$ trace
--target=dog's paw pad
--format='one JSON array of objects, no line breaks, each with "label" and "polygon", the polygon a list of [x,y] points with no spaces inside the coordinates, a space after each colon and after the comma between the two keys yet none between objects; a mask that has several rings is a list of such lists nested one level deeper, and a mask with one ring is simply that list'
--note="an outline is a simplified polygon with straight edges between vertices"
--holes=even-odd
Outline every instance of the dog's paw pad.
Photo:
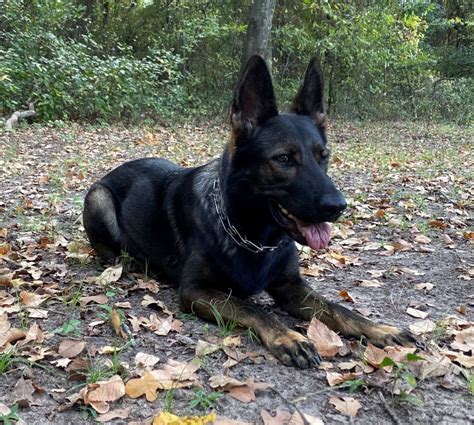
[{"label": "dog's paw pad", "polygon": [[294,331],[288,330],[286,333],[276,338],[269,344],[269,348],[273,355],[284,364],[287,366],[297,366],[304,369],[319,365],[321,363],[321,359],[314,346],[309,340],[302,335]]}]

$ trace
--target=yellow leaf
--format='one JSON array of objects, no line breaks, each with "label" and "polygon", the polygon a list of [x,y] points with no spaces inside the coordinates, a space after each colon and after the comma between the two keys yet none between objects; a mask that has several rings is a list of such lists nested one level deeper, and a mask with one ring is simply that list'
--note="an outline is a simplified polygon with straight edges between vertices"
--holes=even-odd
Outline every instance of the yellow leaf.
[{"label": "yellow leaf", "polygon": [[156,416],[155,416],[153,421],[153,425],[204,425],[211,424],[215,422],[217,418],[216,414],[213,411],[211,414],[204,416],[180,417],[177,416],[168,412],[161,412]]},{"label": "yellow leaf", "polygon": [[157,390],[160,385],[157,378],[153,374],[147,370],[145,370],[144,376],[140,378],[132,379],[128,381],[125,387],[125,391],[128,396],[132,398],[137,398],[145,394],[146,399],[151,402],[157,399]]}]

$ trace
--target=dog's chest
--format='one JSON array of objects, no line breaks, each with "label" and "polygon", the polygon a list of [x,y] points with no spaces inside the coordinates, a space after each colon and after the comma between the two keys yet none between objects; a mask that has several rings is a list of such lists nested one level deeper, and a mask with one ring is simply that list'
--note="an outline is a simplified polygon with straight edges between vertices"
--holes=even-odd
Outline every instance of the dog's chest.
[{"label": "dog's chest", "polygon": [[234,256],[228,259],[227,266],[224,271],[225,275],[228,280],[228,285],[236,294],[248,296],[255,294],[263,290],[268,286],[278,269],[276,256],[271,253],[255,254],[260,257],[250,259],[239,256]]}]

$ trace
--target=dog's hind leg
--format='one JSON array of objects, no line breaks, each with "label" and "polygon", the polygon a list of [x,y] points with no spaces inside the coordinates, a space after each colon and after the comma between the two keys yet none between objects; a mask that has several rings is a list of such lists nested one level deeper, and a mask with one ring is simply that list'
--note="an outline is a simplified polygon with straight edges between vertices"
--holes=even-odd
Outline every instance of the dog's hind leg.
[{"label": "dog's hind leg", "polygon": [[268,290],[280,307],[293,316],[308,321],[315,317],[324,323],[333,330],[343,333],[345,335],[359,338],[365,335],[374,345],[383,346],[397,344],[403,344],[407,342],[416,342],[415,338],[409,331],[393,326],[376,323],[367,319],[356,313],[336,303],[330,301],[319,295],[299,276],[292,281],[290,280],[282,284],[274,285]]},{"label": "dog's hind leg", "polygon": [[121,231],[118,222],[116,209],[113,194],[104,186],[99,183],[97,183],[92,186],[87,195],[84,202],[83,224],[92,246],[102,258],[110,260],[120,255],[121,251]]}]

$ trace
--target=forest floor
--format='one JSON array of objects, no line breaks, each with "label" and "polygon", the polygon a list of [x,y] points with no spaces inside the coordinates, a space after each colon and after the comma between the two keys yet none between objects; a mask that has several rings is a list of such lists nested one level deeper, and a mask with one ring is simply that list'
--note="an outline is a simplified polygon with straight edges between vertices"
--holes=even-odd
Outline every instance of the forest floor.
[{"label": "forest floor", "polygon": [[[474,364],[474,295],[472,289],[474,273],[472,213],[474,196],[473,151],[474,129],[419,123],[351,123],[334,121],[328,131],[332,157],[330,172],[348,199],[349,211],[336,227],[330,248],[321,252],[301,251],[301,270],[317,291],[375,320],[411,328],[427,345],[426,351],[388,347],[381,349],[334,335],[320,341],[321,324],[312,321],[309,332],[325,355],[322,366],[308,371],[282,366],[247,331],[229,326],[217,326],[180,313],[176,290],[156,281],[148,270],[141,269],[126,255],[113,269],[99,262],[89,248],[81,221],[83,198],[92,183],[121,162],[147,156],[163,156],[186,166],[198,165],[220,154],[228,135],[225,129],[208,125],[130,129],[113,127],[101,128],[69,124],[63,127],[33,126],[9,133],[0,131],[0,423],[92,423],[95,419],[121,423],[166,423],[164,411],[180,416],[202,416],[214,411],[221,423],[281,424],[326,423],[420,423],[473,424]],[[255,300],[291,327],[305,333],[308,325],[286,316],[265,293]]]}]

